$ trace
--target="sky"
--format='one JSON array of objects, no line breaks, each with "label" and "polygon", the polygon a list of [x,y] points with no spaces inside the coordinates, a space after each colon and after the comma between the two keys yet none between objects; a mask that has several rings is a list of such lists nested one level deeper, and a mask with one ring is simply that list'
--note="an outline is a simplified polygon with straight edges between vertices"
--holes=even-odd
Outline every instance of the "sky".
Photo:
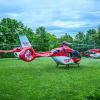
[{"label": "sky", "polygon": [[71,35],[71,36],[75,36],[76,33],[80,31],[86,32],[87,30],[91,28],[96,28],[99,24],[100,26],[100,0],[0,0],[0,19],[4,18],[4,17],[8,18],[6,17],[17,19],[17,20],[22,22],[26,26],[32,28],[33,31],[35,31],[37,27],[42,26],[44,26],[48,32],[50,32],[54,34],[58,37],[62,36],[65,33],[67,33]]}]

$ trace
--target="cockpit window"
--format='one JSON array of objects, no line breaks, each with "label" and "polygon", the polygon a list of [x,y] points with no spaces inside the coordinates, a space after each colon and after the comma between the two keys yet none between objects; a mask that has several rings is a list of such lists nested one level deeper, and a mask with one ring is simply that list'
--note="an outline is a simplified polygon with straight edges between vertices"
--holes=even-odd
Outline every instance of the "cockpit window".
[{"label": "cockpit window", "polygon": [[59,50],[54,50],[53,53],[56,54],[61,51]]},{"label": "cockpit window", "polygon": [[94,52],[90,52],[90,54],[97,54]]},{"label": "cockpit window", "polygon": [[81,58],[80,53],[77,51],[72,51],[74,52],[70,52],[69,55],[70,57],[74,57]]}]

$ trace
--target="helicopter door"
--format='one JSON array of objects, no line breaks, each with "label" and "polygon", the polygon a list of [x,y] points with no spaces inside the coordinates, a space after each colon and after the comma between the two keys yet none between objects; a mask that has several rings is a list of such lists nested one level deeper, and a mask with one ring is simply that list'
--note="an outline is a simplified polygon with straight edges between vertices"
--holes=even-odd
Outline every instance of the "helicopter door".
[{"label": "helicopter door", "polygon": [[66,49],[64,48],[62,48],[64,54],[66,54]]}]

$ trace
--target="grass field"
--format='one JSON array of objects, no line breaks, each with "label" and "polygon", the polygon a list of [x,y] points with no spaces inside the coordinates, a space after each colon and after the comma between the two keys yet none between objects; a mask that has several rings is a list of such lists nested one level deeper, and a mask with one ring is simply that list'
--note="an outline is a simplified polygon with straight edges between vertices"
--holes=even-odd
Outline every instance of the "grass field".
[{"label": "grass field", "polygon": [[98,100],[100,100],[100,59],[94,59],[86,58],[82,58],[80,65],[80,67],[74,66],[76,67],[67,68],[63,68],[63,66],[59,68],[57,68],[55,62],[50,58],[40,58],[33,61],[34,62],[27,63],[23,61],[19,60],[11,59],[0,59],[0,100],[96,100],[98,97]]}]

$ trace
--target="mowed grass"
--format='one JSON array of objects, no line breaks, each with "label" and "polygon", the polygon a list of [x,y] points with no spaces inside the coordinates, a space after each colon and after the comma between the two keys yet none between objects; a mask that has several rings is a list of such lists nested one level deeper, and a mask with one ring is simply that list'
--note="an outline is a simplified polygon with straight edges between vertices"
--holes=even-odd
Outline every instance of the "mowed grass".
[{"label": "mowed grass", "polygon": [[[84,58],[83,57],[80,63],[80,67],[75,66],[70,68],[65,68],[62,66],[59,68],[57,68],[55,62],[50,58],[38,58],[33,61],[28,63],[21,60],[11,59],[0,59],[0,100],[87,100],[87,97],[94,93],[96,89],[100,88],[100,59],[96,59]],[[97,92],[98,96],[100,91]],[[95,100],[93,99],[92,99],[90,100]]]}]

